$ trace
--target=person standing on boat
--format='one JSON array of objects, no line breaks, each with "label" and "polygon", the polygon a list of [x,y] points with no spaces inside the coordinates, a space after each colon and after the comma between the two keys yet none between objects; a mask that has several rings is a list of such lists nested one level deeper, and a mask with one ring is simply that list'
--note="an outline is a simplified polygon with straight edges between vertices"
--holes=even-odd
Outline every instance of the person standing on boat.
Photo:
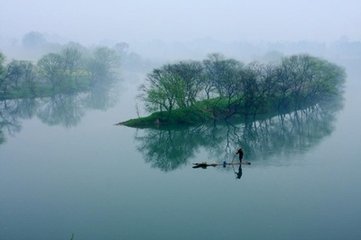
[{"label": "person standing on boat", "polygon": [[238,154],[239,154],[239,160],[241,164],[242,162],[242,161],[244,153],[242,149],[243,148],[239,148],[237,152],[235,153]]}]

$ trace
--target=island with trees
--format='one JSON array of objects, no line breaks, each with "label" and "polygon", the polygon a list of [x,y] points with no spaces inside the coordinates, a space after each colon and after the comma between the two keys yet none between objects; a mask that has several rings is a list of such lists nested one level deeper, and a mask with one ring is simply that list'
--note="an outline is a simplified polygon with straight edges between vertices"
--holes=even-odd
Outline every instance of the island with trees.
[{"label": "island with trees", "polygon": [[336,95],[341,95],[345,79],[345,73],[342,67],[322,59],[305,54],[283,57],[279,64],[266,64],[258,62],[253,62],[246,64],[231,58],[226,58],[219,54],[212,54],[202,61],[182,61],[172,64],[167,64],[155,69],[147,75],[146,81],[140,88],[141,92],[139,96],[142,100],[147,111],[151,113],[149,116],[132,119],[118,124],[133,127],[163,127],[183,125],[194,125],[222,120],[237,120],[254,119],[304,109],[315,105]]},{"label": "island with trees", "polygon": [[0,51],[0,100],[42,97],[47,97],[62,93],[71,93],[87,91],[95,85],[101,82],[109,81],[115,76],[114,72],[119,68],[119,62],[120,58],[115,50],[107,47],[98,47],[93,49],[89,49],[75,43],[72,43],[65,46],[58,52],[53,52],[43,55],[39,60],[35,62],[27,60],[12,60],[7,63],[5,57]]},{"label": "island with trees", "polygon": [[328,101],[324,101],[314,106],[304,109],[287,113],[279,114],[269,118],[257,119],[257,121],[248,121],[238,124],[234,124],[226,121],[218,122],[218,124],[203,124],[165,129],[159,128],[147,128],[135,132],[134,141],[136,143],[137,149],[143,156],[144,161],[153,167],[166,172],[172,171],[186,165],[203,149],[206,154],[206,159],[212,159],[212,161],[221,165],[224,161],[231,162],[238,158],[234,153],[241,145],[247,156],[247,160],[258,165],[275,163],[269,159],[277,159],[277,164],[283,164],[279,159],[290,160],[295,158],[284,157],[290,154],[304,153],[314,148],[334,132],[335,128],[335,124],[338,114],[343,108],[343,102],[342,98],[336,97],[331,97]]},{"label": "island with trees", "polygon": [[111,48],[103,46],[88,48],[76,43],[68,43],[57,50],[39,55],[39,57],[33,60],[16,60],[10,59],[0,52],[0,145],[6,141],[6,133],[13,135],[21,130],[22,120],[37,117],[44,123],[51,125],[61,125],[65,127],[71,127],[77,125],[85,113],[85,109],[106,109],[112,105],[115,101],[111,93],[120,75],[120,65],[119,61],[121,57],[116,47]]}]

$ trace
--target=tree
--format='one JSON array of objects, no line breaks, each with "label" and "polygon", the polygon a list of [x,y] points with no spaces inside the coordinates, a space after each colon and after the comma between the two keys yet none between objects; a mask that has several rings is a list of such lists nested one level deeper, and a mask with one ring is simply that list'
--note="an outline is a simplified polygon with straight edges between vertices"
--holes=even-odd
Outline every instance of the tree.
[{"label": "tree", "polygon": [[236,100],[236,96],[242,94],[243,90],[241,85],[244,74],[244,65],[236,60],[234,59],[225,59],[222,55],[218,54],[210,54],[207,59],[203,61],[204,66],[205,70],[205,82],[204,87],[208,100],[212,92],[215,93],[219,100],[226,99],[227,101],[228,110],[231,111],[231,107],[232,103]]},{"label": "tree", "polygon": [[238,103],[241,103],[241,108],[244,113],[254,115],[258,113],[264,113],[271,109],[269,105],[273,102],[275,95],[276,72],[274,65],[267,65],[261,64],[257,62],[254,62],[247,65],[247,66],[243,72],[242,83],[242,94],[238,98]]},{"label": "tree", "polygon": [[109,78],[111,74],[113,69],[116,65],[120,64],[120,59],[119,57],[114,50],[112,50],[106,47],[99,47],[94,50],[92,58],[89,59],[88,64],[88,68],[91,73],[93,81],[97,81],[96,80]]},{"label": "tree", "polygon": [[[341,91],[345,77],[343,69],[324,60],[306,55],[296,55],[284,58],[279,65],[269,64],[262,64],[255,62],[246,65],[234,59],[227,59],[219,54],[211,54],[202,63],[191,61],[165,65],[149,74],[147,78],[147,83],[142,86],[142,96],[148,111],[166,111],[170,112],[175,109],[185,109],[196,105],[202,115],[208,118],[212,117],[216,119],[220,116],[227,118],[235,114],[253,115],[269,113],[276,110],[285,111],[304,108],[313,105],[326,96],[337,94]],[[204,100],[204,94],[207,100],[199,104],[194,104],[198,101]],[[190,114],[186,110],[180,113]]]},{"label": "tree", "polygon": [[312,72],[313,76],[308,83],[307,90],[304,95],[308,100],[317,99],[323,96],[339,94],[343,91],[343,86],[345,81],[346,75],[344,69],[336,65],[325,60],[320,59],[312,58]]},{"label": "tree", "polygon": [[311,104],[319,99],[328,95],[338,93],[342,88],[345,78],[345,74],[343,69],[327,61],[307,55],[295,55],[289,57],[283,58],[281,65],[277,68],[277,92],[279,92],[279,108],[293,106],[300,109],[301,104]]},{"label": "tree", "polygon": [[312,68],[313,60],[310,56],[306,55],[297,55],[282,59],[281,65],[282,71],[286,81],[287,81],[287,87],[289,91],[287,94],[283,92],[285,97],[289,99],[288,102],[292,98],[293,104],[298,104],[302,99],[302,96],[306,93],[308,85],[312,81],[315,72]]},{"label": "tree", "polygon": [[5,57],[0,51],[0,92],[2,96],[4,95],[6,91],[5,80],[6,69],[4,65],[3,65],[5,61]]},{"label": "tree", "polygon": [[141,96],[144,101],[145,101],[145,105],[148,111],[153,111],[157,110],[161,111],[165,110],[171,112],[174,108],[176,104],[176,100],[180,97],[180,93],[184,92],[185,87],[182,82],[178,76],[169,71],[169,65],[166,65],[159,69],[154,69],[152,73],[148,74],[146,81],[146,84],[141,86],[142,93]]},{"label": "tree", "polygon": [[63,50],[62,50],[61,54],[63,58],[63,62],[64,70],[70,75],[71,75],[77,71],[81,67],[81,63],[82,53],[76,48],[72,47],[68,47]]},{"label": "tree", "polygon": [[178,107],[183,108],[192,106],[196,101],[199,94],[202,89],[202,82],[203,84],[202,78],[203,68],[200,62],[195,61],[183,62],[175,63],[177,64],[167,65],[165,68],[169,74],[175,76],[173,77],[179,80],[176,84],[178,88],[176,92],[176,100]]},{"label": "tree", "polygon": [[5,67],[3,65],[5,61],[5,55],[4,57],[3,53],[0,52],[0,77],[1,75],[2,77],[5,72]]},{"label": "tree", "polygon": [[203,64],[205,69],[204,88],[207,99],[210,99],[212,93],[213,93],[217,86],[217,82],[221,75],[222,70],[221,69],[221,61],[223,61],[224,57],[225,56],[215,53],[214,54],[210,54],[207,59],[203,60]]},{"label": "tree", "polygon": [[5,79],[7,86],[8,90],[13,91],[20,92],[23,94],[29,95],[30,94],[34,96],[35,94],[36,82],[35,84],[36,76],[36,70],[34,65],[29,61],[24,61],[14,60],[8,64],[7,69],[6,79]]},{"label": "tree", "polygon": [[52,53],[46,55],[39,60],[37,64],[39,71],[41,75],[45,81],[50,83],[53,90],[60,87],[62,81],[64,76],[64,60],[60,54]]}]

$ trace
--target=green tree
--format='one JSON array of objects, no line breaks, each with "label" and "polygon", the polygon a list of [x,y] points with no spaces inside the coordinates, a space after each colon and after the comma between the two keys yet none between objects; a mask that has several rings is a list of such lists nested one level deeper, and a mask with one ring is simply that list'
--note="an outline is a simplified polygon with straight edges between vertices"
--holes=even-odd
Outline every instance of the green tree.
[{"label": "green tree", "polygon": [[4,96],[6,91],[5,80],[6,71],[6,67],[4,65],[5,60],[5,56],[0,52],[0,96]]},{"label": "green tree", "polygon": [[68,47],[63,50],[62,50],[61,54],[63,58],[63,63],[64,69],[67,73],[68,75],[72,75],[72,74],[77,72],[82,66],[81,67],[82,63],[82,53],[76,48],[72,47]]},{"label": "green tree", "polygon": [[115,51],[109,48],[105,47],[98,47],[100,48],[96,48],[92,54],[92,56],[88,61],[88,70],[90,71],[92,78],[93,82],[110,78],[116,66],[120,64],[120,58],[116,53]]},{"label": "green tree", "polygon": [[279,95],[279,107],[288,107],[292,106],[298,108],[300,108],[302,104],[311,104],[321,98],[331,94],[337,94],[342,88],[345,78],[345,74],[343,69],[325,60],[307,55],[296,55],[284,58],[283,59],[281,65],[279,66],[277,76],[278,80],[276,84]]},{"label": "green tree", "polygon": [[[308,107],[320,102],[324,98],[342,92],[345,74],[343,69],[324,60],[307,55],[296,55],[283,58],[280,64],[262,64],[255,62],[245,65],[234,59],[227,59],[219,54],[211,54],[202,63],[189,61],[165,65],[148,74],[146,84],[142,86],[142,97],[148,111],[166,111],[170,112],[175,109],[184,109],[188,111],[179,111],[171,117],[177,118],[182,122],[184,114],[195,113],[204,116],[196,119],[212,118],[216,119],[221,116],[227,118],[235,114],[249,115],[266,114],[277,110],[287,112]],[[204,100],[205,95],[206,100],[196,105],[197,101]],[[195,105],[197,109],[186,109]],[[143,120],[138,122],[144,124]],[[193,112],[198,109],[200,112]]]},{"label": "green tree", "polygon": [[261,64],[257,62],[252,62],[246,66],[243,72],[242,83],[242,94],[237,96],[237,112],[242,112],[246,114],[254,115],[260,113],[266,113],[270,110],[276,94],[276,87],[275,85],[277,80],[276,69],[274,65],[269,65]]},{"label": "green tree", "polygon": [[184,86],[178,75],[176,75],[169,71],[169,65],[166,65],[159,69],[154,69],[152,73],[148,74],[146,81],[146,84],[142,85],[141,88],[142,92],[141,97],[145,102],[145,106],[149,112],[158,110],[171,112],[176,105],[177,100],[180,96],[180,93],[184,93]]},{"label": "green tree", "polygon": [[7,69],[6,79],[5,80],[9,91],[16,92],[20,95],[24,94],[26,95],[30,95],[34,96],[36,89],[36,69],[34,65],[29,61],[24,61],[14,60],[8,64]]},{"label": "green tree", "polygon": [[5,56],[3,55],[4,54],[0,52],[0,77],[1,75],[2,77],[5,72],[5,66],[3,65],[5,61]]},{"label": "green tree", "polygon": [[176,92],[176,102],[179,108],[189,107],[192,106],[196,101],[199,94],[202,89],[203,79],[203,67],[201,63],[196,61],[191,61],[185,62],[181,61],[181,62],[174,64],[168,65],[164,68],[169,74],[174,76],[177,81],[178,82],[174,83],[177,87]]},{"label": "green tree", "polygon": [[40,74],[43,79],[43,81],[50,83],[51,87],[53,90],[58,89],[61,87],[62,81],[64,78],[64,60],[60,54],[52,53],[50,53],[41,58],[38,62],[37,65],[39,69]]},{"label": "green tree", "polygon": [[[213,106],[217,108],[217,104],[221,103],[225,98],[228,109],[228,115],[231,115],[235,112],[232,109],[233,102],[235,102],[243,92],[242,85],[242,79],[244,76],[244,65],[240,62],[234,59],[227,59],[223,56],[219,54],[210,54],[208,58],[203,61],[205,72],[205,80],[204,87],[206,94],[208,100],[213,92],[213,97],[218,97],[218,99]],[[213,109],[213,114],[215,114],[216,109]]]}]

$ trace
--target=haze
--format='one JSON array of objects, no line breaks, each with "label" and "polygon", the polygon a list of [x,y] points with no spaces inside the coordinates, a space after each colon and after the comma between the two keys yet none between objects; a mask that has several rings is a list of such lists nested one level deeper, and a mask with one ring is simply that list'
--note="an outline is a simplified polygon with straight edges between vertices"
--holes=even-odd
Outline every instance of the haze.
[{"label": "haze", "polygon": [[146,1],[142,0],[133,1],[129,0],[118,1],[112,0],[94,1],[76,0],[58,0],[54,1],[42,0],[13,0],[11,1],[2,1],[0,13],[0,39],[20,39],[26,32],[35,31],[61,37],[66,41],[70,40],[85,43],[98,43],[105,40],[133,42],[138,41],[147,41],[157,39],[164,41],[186,41],[203,38],[210,38],[225,41],[298,41],[302,40],[327,42],[339,40],[342,36],[357,42],[361,39],[361,0],[321,0],[317,1],[279,0],[270,1],[266,0],[242,1],[225,0],[221,1],[211,0],[200,0],[196,1],[186,0],[181,1],[161,0]]}]

